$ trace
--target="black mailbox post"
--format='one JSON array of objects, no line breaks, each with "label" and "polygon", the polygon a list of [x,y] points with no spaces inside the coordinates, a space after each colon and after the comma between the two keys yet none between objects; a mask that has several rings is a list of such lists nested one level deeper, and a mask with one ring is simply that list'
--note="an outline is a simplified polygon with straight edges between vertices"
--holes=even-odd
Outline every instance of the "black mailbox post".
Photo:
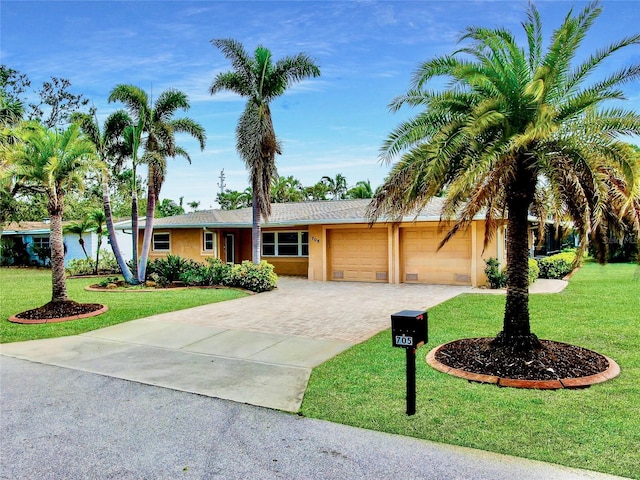
[{"label": "black mailbox post", "polygon": [[416,349],[428,342],[428,315],[426,311],[406,310],[391,315],[392,333],[392,341],[394,347],[405,348],[406,352],[406,399],[407,405],[406,414],[411,415],[415,414],[416,393],[415,370],[415,363]]}]

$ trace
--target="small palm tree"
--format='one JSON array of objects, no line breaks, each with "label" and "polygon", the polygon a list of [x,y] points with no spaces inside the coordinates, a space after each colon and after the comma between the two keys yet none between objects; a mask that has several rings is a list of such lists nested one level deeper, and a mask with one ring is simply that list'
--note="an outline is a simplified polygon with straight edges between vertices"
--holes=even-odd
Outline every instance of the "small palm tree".
[{"label": "small palm tree", "polygon": [[94,269],[94,274],[98,275],[100,256],[100,252],[103,241],[104,233],[104,228],[107,222],[107,218],[104,210],[100,209],[96,209],[91,211],[88,218],[92,225],[95,231],[97,237],[96,256],[95,264]]},{"label": "small palm tree", "polygon": [[92,221],[86,217],[79,221],[74,221],[63,227],[63,234],[69,234],[78,235],[78,241],[84,253],[87,260],[91,259],[85,247],[85,242],[83,236],[84,233],[90,230],[93,225]]},{"label": "small palm tree", "polygon": [[[586,86],[585,81],[611,54],[640,42],[639,34],[615,42],[595,52],[579,65],[572,65],[583,39],[602,10],[597,3],[590,3],[576,16],[571,11],[553,35],[545,54],[540,17],[534,5],[530,5],[527,21],[523,23],[528,48],[521,48],[511,33],[503,29],[469,28],[461,40],[470,42],[454,54],[432,59],[421,65],[408,92],[391,102],[392,111],[404,105],[425,107],[421,114],[401,124],[391,133],[383,147],[382,160],[389,161],[402,154],[373,200],[369,212],[371,220],[383,216],[396,218],[422,208],[433,197],[444,191],[443,218],[457,218],[441,243],[441,247],[458,232],[469,227],[476,215],[483,214],[486,221],[485,245],[502,219],[507,217],[507,259],[508,283],[503,328],[493,342],[494,347],[508,348],[516,353],[539,348],[541,343],[531,331],[528,304],[528,217],[531,210],[544,220],[551,209],[568,213],[582,239],[582,249],[586,248],[588,236],[598,249],[600,259],[604,260],[608,231],[626,224],[640,232],[640,164],[629,145],[616,139],[618,135],[640,135],[640,114],[602,104],[624,98],[620,86],[640,78],[640,66],[632,65],[610,73]],[[426,87],[431,80],[441,76],[449,77],[448,88],[438,92]]]},{"label": "small palm tree", "polygon": [[249,170],[253,197],[252,257],[255,264],[260,263],[261,247],[261,218],[268,219],[271,211],[270,199],[272,179],[276,174],[275,155],[282,152],[274,130],[270,108],[271,101],[283,94],[289,86],[306,78],[320,76],[320,70],[308,56],[301,53],[292,57],[286,57],[273,64],[271,52],[261,45],[255,51],[254,56],[250,57],[241,44],[233,39],[215,39],[211,42],[230,60],[234,70],[218,74],[209,89],[212,95],[223,90],[231,91],[247,99],[246,107],[240,118],[236,131],[236,147],[240,156]]},{"label": "small palm tree", "polygon": [[[204,129],[200,124],[189,118],[173,118],[177,110],[188,110],[190,106],[187,96],[181,91],[170,89],[162,92],[153,103],[144,91],[134,85],[118,85],[112,90],[108,101],[120,101],[125,105],[136,122],[136,126],[130,129],[132,152],[134,156],[139,142],[145,151],[140,160],[148,165],[147,200],[147,207],[144,238],[137,270],[137,279],[139,283],[145,282],[146,266],[151,246],[155,210],[165,178],[167,157],[181,156],[192,162],[186,150],[175,143],[175,133],[186,133],[198,140],[201,150],[205,148],[206,135]],[[134,259],[138,259],[137,250]]]},{"label": "small palm tree", "polygon": [[52,289],[52,302],[69,301],[66,285],[62,223],[65,194],[75,188],[81,188],[84,184],[84,173],[97,161],[94,145],[82,135],[77,125],[73,124],[63,131],[48,129],[36,122],[30,122],[20,130],[19,135],[22,142],[7,152],[7,157],[11,173],[15,181],[16,189],[29,193],[45,193],[47,200],[47,209],[51,223],[50,243],[51,247]]}]

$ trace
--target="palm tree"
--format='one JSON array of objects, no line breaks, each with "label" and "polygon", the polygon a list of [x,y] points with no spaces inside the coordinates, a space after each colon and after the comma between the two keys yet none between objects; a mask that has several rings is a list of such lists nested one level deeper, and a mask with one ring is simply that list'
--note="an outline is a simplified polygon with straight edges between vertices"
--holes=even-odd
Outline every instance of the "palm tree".
[{"label": "palm tree", "polygon": [[[414,77],[409,91],[392,102],[390,108],[395,111],[404,105],[425,107],[423,112],[398,126],[389,136],[383,147],[381,158],[386,162],[402,154],[372,201],[368,212],[372,221],[381,216],[396,218],[422,208],[432,198],[444,190],[443,219],[457,219],[444,238],[441,247],[459,231],[467,228],[478,213],[484,215],[487,224],[485,246],[502,218],[507,218],[507,258],[508,284],[503,329],[493,341],[493,347],[505,347],[518,354],[541,346],[531,329],[528,302],[528,216],[531,210],[540,218],[547,218],[546,211],[563,209],[571,218],[582,239],[582,249],[586,248],[588,237],[598,247],[599,259],[604,260],[607,232],[627,221],[636,231],[640,230],[640,165],[629,145],[616,139],[619,134],[639,135],[640,117],[637,113],[609,106],[609,101],[625,98],[619,86],[639,79],[640,66],[634,65],[609,73],[585,86],[585,81],[612,53],[640,42],[640,34],[625,38],[598,50],[579,65],[571,65],[582,41],[602,9],[597,3],[591,3],[575,16],[571,11],[554,34],[545,53],[539,13],[533,5],[529,5],[527,21],[523,23],[528,48],[521,48],[511,33],[503,29],[469,28],[461,40],[469,43],[453,54],[435,58],[422,64]],[[427,87],[432,78],[448,76],[447,89],[435,92]]]},{"label": "palm tree", "polygon": [[369,180],[365,181],[358,181],[355,186],[348,190],[345,197],[352,199],[365,199],[373,197],[373,191]]},{"label": "palm tree", "polygon": [[[145,282],[146,268],[152,240],[155,209],[165,177],[167,157],[181,156],[192,162],[185,149],[175,143],[175,133],[186,133],[198,140],[201,150],[204,150],[206,135],[203,127],[192,119],[186,117],[177,119],[173,118],[177,110],[188,110],[190,106],[187,96],[181,91],[170,89],[162,92],[153,103],[144,91],[134,85],[118,85],[112,90],[108,101],[120,101],[125,105],[136,122],[136,127],[131,129],[131,140],[139,139],[144,150],[143,156],[140,160],[148,165],[147,206],[144,237],[137,272],[137,279],[139,283]],[[131,142],[133,152],[137,151],[135,142]],[[134,259],[138,259],[137,250]],[[141,139],[141,134],[146,136]]]},{"label": "palm tree", "polygon": [[248,168],[253,193],[252,238],[252,255],[254,264],[260,263],[261,218],[268,219],[271,212],[270,204],[272,179],[276,174],[275,155],[282,152],[274,130],[270,109],[271,101],[283,94],[289,86],[306,78],[320,76],[320,70],[307,55],[301,53],[295,56],[288,56],[273,63],[271,52],[262,45],[256,48],[253,58],[248,55],[241,43],[231,39],[215,39],[211,41],[232,64],[233,71],[217,74],[209,90],[212,95],[222,90],[228,90],[248,99],[246,106],[239,120],[236,130],[236,147],[240,156]]},{"label": "palm tree", "polygon": [[109,184],[110,170],[118,171],[122,166],[124,160],[131,151],[126,145],[124,135],[125,129],[132,123],[129,116],[124,110],[119,110],[111,114],[105,121],[101,132],[97,118],[96,111],[92,109],[91,113],[74,113],[71,117],[71,121],[79,124],[82,131],[89,140],[94,144],[98,157],[101,162],[101,178],[104,214],[110,245],[126,283],[135,283],[133,275],[126,262],[119,247],[114,225]]},{"label": "palm tree", "polygon": [[87,259],[87,260],[91,259],[85,247],[85,242],[83,237],[83,233],[89,231],[93,224],[89,218],[86,217],[79,221],[74,221],[67,225],[63,227],[63,234],[71,234],[78,235],[78,241]]},{"label": "palm tree", "polygon": [[92,143],[82,136],[78,126],[73,124],[63,131],[48,129],[36,122],[30,122],[23,127],[20,132],[21,143],[7,153],[8,160],[17,189],[30,193],[45,193],[47,200],[47,210],[51,220],[50,235],[52,278],[52,302],[60,302],[69,300],[66,288],[62,226],[65,194],[74,188],[81,188],[84,183],[84,174],[96,159],[95,149]]},{"label": "palm tree", "polygon": [[309,187],[305,187],[304,191],[307,200],[320,201],[327,200],[327,195],[329,191],[329,188],[325,182],[320,181],[315,184]]},{"label": "palm tree", "polygon": [[104,234],[104,228],[107,221],[107,217],[104,210],[100,209],[96,209],[91,211],[88,217],[95,231],[97,238],[96,255],[96,259],[94,269],[94,274],[98,274],[100,256],[100,252],[103,240]]},{"label": "palm tree", "polygon": [[337,174],[334,179],[328,176],[323,176],[321,180],[323,182],[327,185],[329,193],[331,193],[333,200],[340,200],[344,198],[347,192],[347,183],[346,179],[341,173]]},{"label": "palm tree", "polygon": [[271,194],[271,201],[274,203],[278,203],[299,202],[303,200],[305,195],[304,194],[303,187],[300,181],[292,176],[284,177],[277,176],[272,179]]}]

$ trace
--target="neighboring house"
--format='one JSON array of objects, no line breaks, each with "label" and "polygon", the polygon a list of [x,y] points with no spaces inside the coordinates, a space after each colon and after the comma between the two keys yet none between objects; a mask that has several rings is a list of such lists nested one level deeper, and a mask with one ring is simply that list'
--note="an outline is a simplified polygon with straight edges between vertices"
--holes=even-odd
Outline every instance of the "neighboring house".
[{"label": "neighboring house", "polygon": [[[48,259],[43,257],[44,253],[50,251],[50,226],[49,222],[26,222],[12,223],[5,225],[0,233],[2,253],[2,264],[18,264],[39,265],[48,264]],[[42,254],[38,255],[40,250]]]},{"label": "neighboring house", "polygon": [[[396,223],[380,221],[370,226],[365,214],[370,199],[272,204],[271,218],[262,225],[262,258],[275,266],[276,273],[283,275],[296,275],[322,281],[349,281],[470,285],[486,284],[485,259],[496,256],[505,265],[504,228],[499,226],[486,250],[484,246],[485,220],[479,216],[467,231],[458,233],[439,252],[437,248],[446,230],[439,223],[442,200],[437,198],[415,216],[407,217]],[[251,259],[251,208],[237,210],[209,210],[156,219],[150,259],[162,257],[170,254],[201,261],[214,256],[232,264]],[[142,219],[140,238],[140,246],[145,225]],[[121,225],[119,229],[130,229],[130,224]]]},{"label": "neighboring house", "polygon": [[[11,223],[4,226],[1,231],[3,263],[41,265],[49,263],[48,259],[44,261],[38,254],[38,250],[50,251],[50,222],[26,222]],[[66,233],[63,237],[65,248],[65,267],[69,261],[75,259],[86,259],[85,254],[80,244],[78,235]],[[86,232],[82,235],[85,244],[85,248],[89,256],[95,260],[97,244],[97,235],[92,232]],[[131,236],[119,230],[118,241],[121,249],[123,249],[125,259],[130,260],[132,256],[132,247]],[[101,249],[111,251],[108,239],[105,235]],[[69,223],[65,222],[63,226]]]}]

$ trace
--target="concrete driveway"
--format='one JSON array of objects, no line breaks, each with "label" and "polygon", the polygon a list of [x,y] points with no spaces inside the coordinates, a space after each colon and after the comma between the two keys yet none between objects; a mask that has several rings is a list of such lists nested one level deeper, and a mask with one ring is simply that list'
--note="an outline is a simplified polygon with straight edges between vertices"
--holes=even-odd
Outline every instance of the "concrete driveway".
[{"label": "concrete driveway", "polygon": [[403,309],[426,310],[463,292],[473,291],[470,287],[428,285],[319,282],[290,277],[280,277],[277,290],[230,301],[202,306],[140,319],[75,336],[6,344],[0,347],[1,354],[31,361],[95,373],[117,378],[292,412],[299,410],[312,368],[350,347],[390,327],[390,315]]}]

